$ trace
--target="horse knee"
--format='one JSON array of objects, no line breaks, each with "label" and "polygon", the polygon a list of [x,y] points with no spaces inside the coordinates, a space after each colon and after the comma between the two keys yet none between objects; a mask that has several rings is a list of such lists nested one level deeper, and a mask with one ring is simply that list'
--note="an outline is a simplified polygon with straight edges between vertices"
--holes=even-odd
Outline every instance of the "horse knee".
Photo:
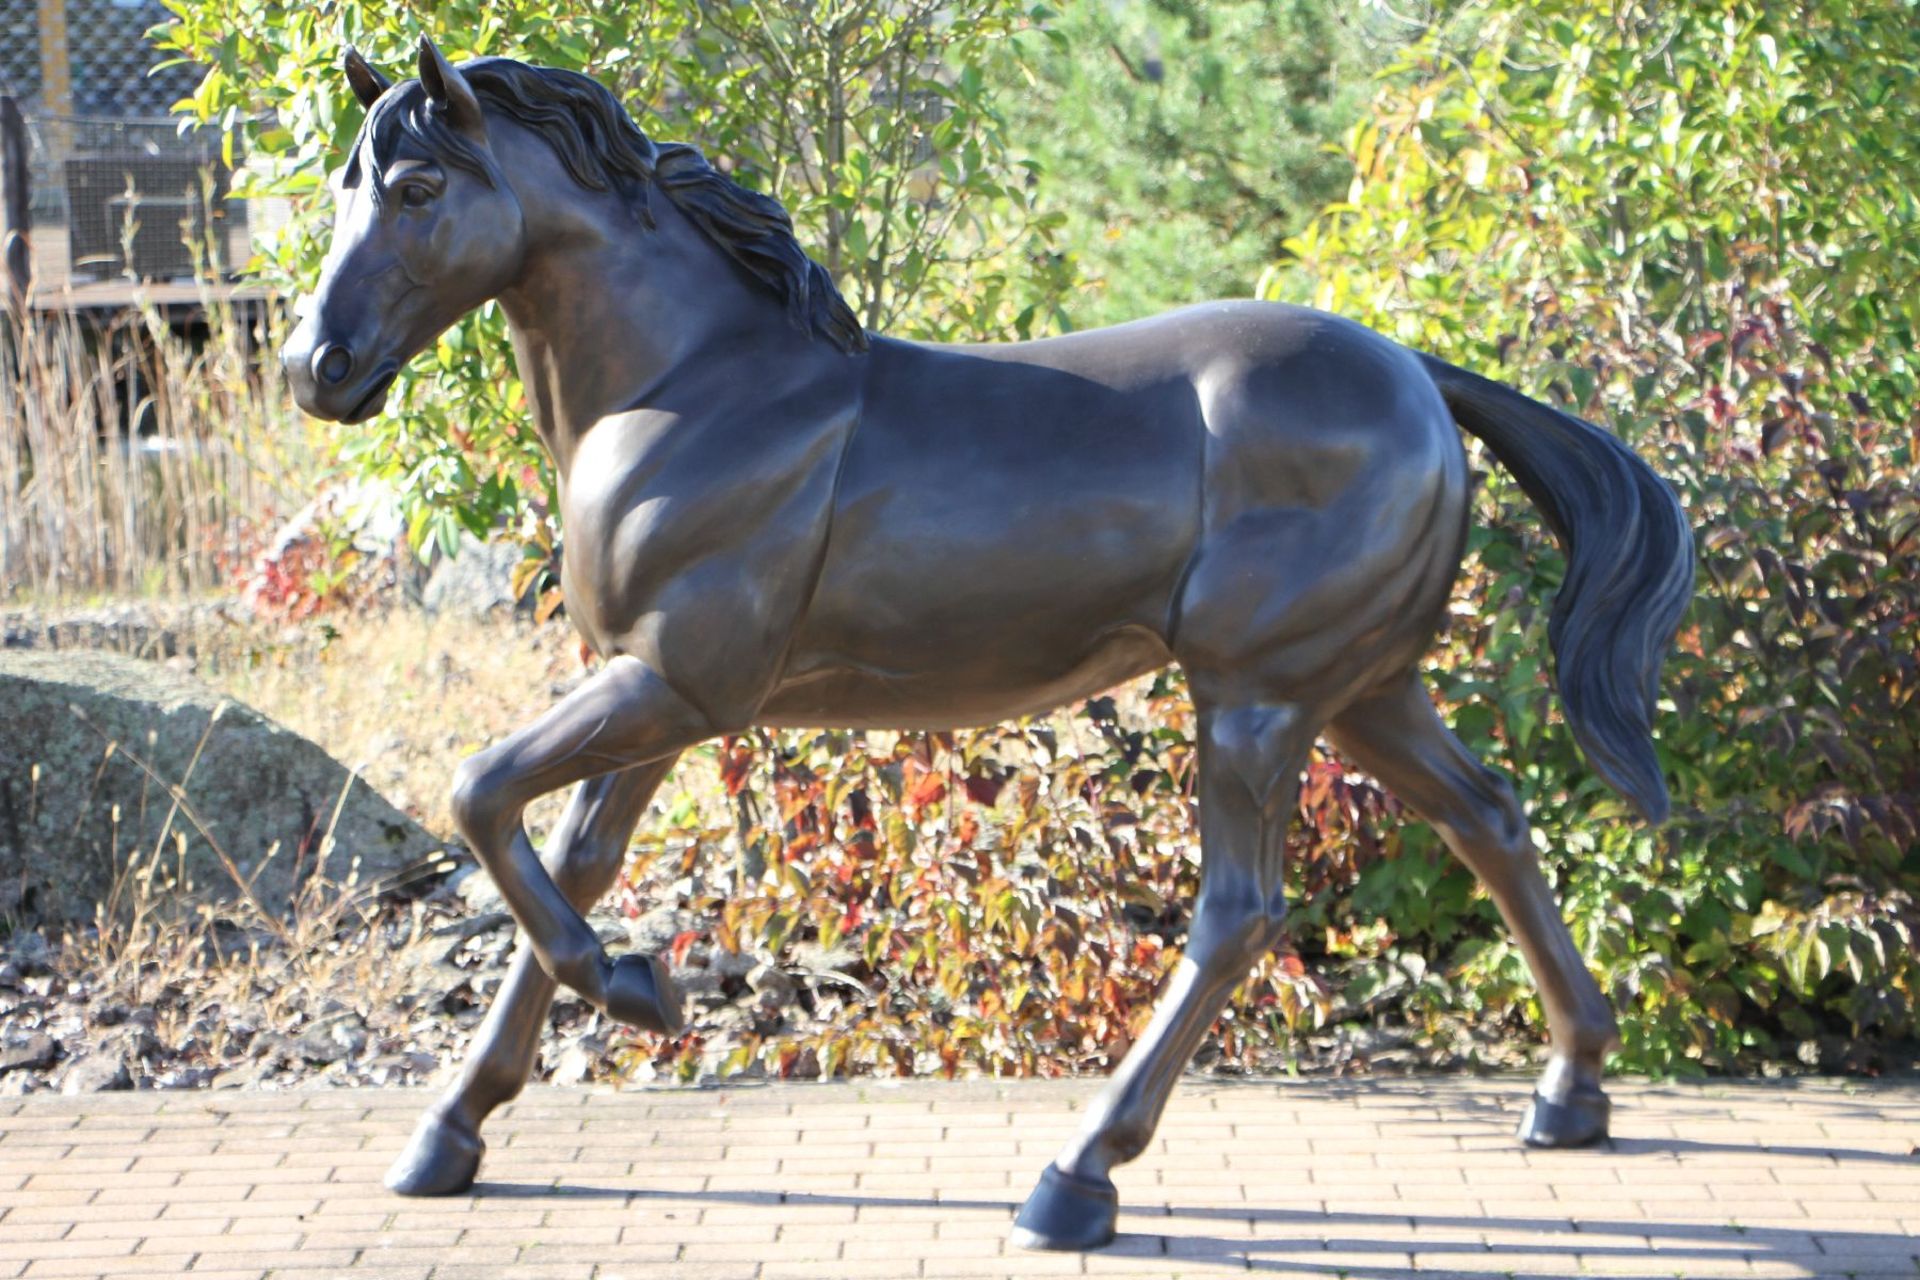
[{"label": "horse knee", "polygon": [[1229,771],[1259,811],[1266,812],[1295,779],[1304,748],[1301,744],[1303,717],[1299,708],[1290,704],[1253,704],[1231,708],[1213,715],[1207,729],[1207,745],[1215,763]]},{"label": "horse knee", "polygon": [[499,780],[489,765],[486,752],[481,752],[462,761],[455,771],[452,783],[450,801],[451,816],[459,829],[477,849],[484,847],[486,842],[479,836],[496,825],[501,809]]},{"label": "horse knee", "polygon": [[1186,955],[1201,969],[1232,973],[1236,978],[1265,957],[1281,938],[1287,913],[1287,906],[1278,887],[1266,896],[1250,892],[1236,893],[1231,899],[1208,897],[1204,891],[1191,927]]}]

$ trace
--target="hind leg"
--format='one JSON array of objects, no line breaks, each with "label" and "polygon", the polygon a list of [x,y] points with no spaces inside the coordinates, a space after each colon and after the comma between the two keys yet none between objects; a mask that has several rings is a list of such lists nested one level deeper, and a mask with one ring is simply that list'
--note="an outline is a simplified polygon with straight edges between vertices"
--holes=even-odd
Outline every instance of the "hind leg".
[{"label": "hind leg", "polygon": [[1344,710],[1330,725],[1329,735],[1337,747],[1435,826],[1451,849],[1483,881],[1520,945],[1541,994],[1549,1025],[1553,1054],[1519,1133],[1524,1141],[1535,1146],[1578,1146],[1606,1137],[1610,1105],[1600,1086],[1605,1056],[1618,1040],[1615,1020],[1566,927],[1532,846],[1528,824],[1506,778],[1480,764],[1440,719],[1419,677],[1412,674]]},{"label": "hind leg", "polygon": [[[478,1130],[489,1113],[518,1094],[532,1070],[556,983],[540,966],[531,948],[522,939],[454,1086],[422,1116],[409,1144],[386,1173],[385,1186],[402,1195],[456,1194],[472,1185],[485,1147]],[[542,859],[560,890],[583,912],[610,889],[622,870],[631,833],[654,793],[675,762],[671,757],[589,780],[577,786],[563,818],[548,841]]]},{"label": "hind leg", "polygon": [[1082,1129],[1050,1165],[1017,1217],[1013,1242],[1032,1249],[1090,1249],[1111,1241],[1118,1208],[1110,1168],[1137,1157],[1148,1145],[1174,1085],[1231,992],[1278,941],[1285,911],[1283,878],[1285,835],[1304,765],[1319,725],[1297,704],[1254,704],[1224,709],[1200,708],[1200,816],[1204,859],[1201,889],[1184,953],[1156,1007],[1149,1026],[1092,1106]]}]

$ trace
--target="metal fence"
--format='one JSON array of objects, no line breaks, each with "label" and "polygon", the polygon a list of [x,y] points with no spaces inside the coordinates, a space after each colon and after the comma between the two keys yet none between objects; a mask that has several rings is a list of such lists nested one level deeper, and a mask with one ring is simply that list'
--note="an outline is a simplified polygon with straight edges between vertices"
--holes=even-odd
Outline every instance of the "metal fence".
[{"label": "metal fence", "polygon": [[90,116],[139,119],[164,118],[174,103],[191,92],[200,79],[199,69],[185,65],[153,70],[162,59],[145,37],[147,32],[170,17],[158,0],[0,0],[0,91],[13,95],[30,115],[41,110]]},{"label": "metal fence", "polygon": [[145,34],[168,16],[154,0],[0,0],[0,92],[15,97],[25,115],[28,135],[34,277],[40,290],[128,280],[164,281],[230,273],[248,258],[247,212],[242,202],[228,199],[229,173],[222,160],[222,136],[215,130],[184,131],[167,110],[198,84],[200,70],[187,65],[151,70],[162,59]]},{"label": "metal fence", "polygon": [[219,132],[207,130],[182,134],[174,121],[41,116],[28,120],[34,161],[33,233],[37,274],[43,286],[56,278],[78,283],[126,278],[165,280],[225,274],[246,261],[248,240],[245,203],[227,198],[230,175],[222,160]]}]

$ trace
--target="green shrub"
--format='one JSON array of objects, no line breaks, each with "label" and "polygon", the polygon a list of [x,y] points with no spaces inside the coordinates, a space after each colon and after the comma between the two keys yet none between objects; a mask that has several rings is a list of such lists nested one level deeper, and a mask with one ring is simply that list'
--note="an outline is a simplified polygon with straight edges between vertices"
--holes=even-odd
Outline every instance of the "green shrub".
[{"label": "green shrub", "polygon": [[[1920,921],[1920,473],[1915,460],[1915,335],[1920,326],[1920,167],[1907,113],[1920,73],[1920,31],[1911,4],[1625,6],[1606,12],[1575,2],[1473,5],[1411,49],[1347,147],[1357,170],[1351,194],[1293,244],[1301,260],[1267,286],[1358,317],[1426,350],[1512,381],[1620,432],[1678,487],[1701,543],[1701,590],[1668,673],[1660,750],[1675,789],[1677,819],[1659,834],[1630,830],[1576,759],[1546,694],[1540,597],[1558,572],[1558,557],[1512,484],[1490,476],[1452,635],[1434,663],[1464,739],[1517,774],[1581,944],[1623,1008],[1626,1063],[1653,1071],[1748,1067],[1772,1058],[1867,1071],[1909,1060],[1915,1034],[1913,938]],[[1363,878],[1360,897],[1499,1008],[1516,1000],[1508,956],[1475,928],[1408,926],[1429,891],[1390,862]]]}]

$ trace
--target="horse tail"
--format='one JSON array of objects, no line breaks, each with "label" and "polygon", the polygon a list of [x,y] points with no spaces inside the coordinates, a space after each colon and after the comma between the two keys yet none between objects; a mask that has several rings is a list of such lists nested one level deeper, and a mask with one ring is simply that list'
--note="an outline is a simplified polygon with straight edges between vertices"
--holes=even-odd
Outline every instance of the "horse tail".
[{"label": "horse tail", "polygon": [[1694,573],[1693,539],[1684,511],[1669,486],[1634,452],[1602,429],[1437,358],[1420,356],[1458,425],[1486,443],[1540,511],[1565,551],[1568,567],[1551,612],[1548,631],[1559,693],[1575,740],[1599,775],[1652,823],[1664,822],[1669,810],[1668,792],[1653,748],[1651,728],[1661,664],[1691,598]]}]

